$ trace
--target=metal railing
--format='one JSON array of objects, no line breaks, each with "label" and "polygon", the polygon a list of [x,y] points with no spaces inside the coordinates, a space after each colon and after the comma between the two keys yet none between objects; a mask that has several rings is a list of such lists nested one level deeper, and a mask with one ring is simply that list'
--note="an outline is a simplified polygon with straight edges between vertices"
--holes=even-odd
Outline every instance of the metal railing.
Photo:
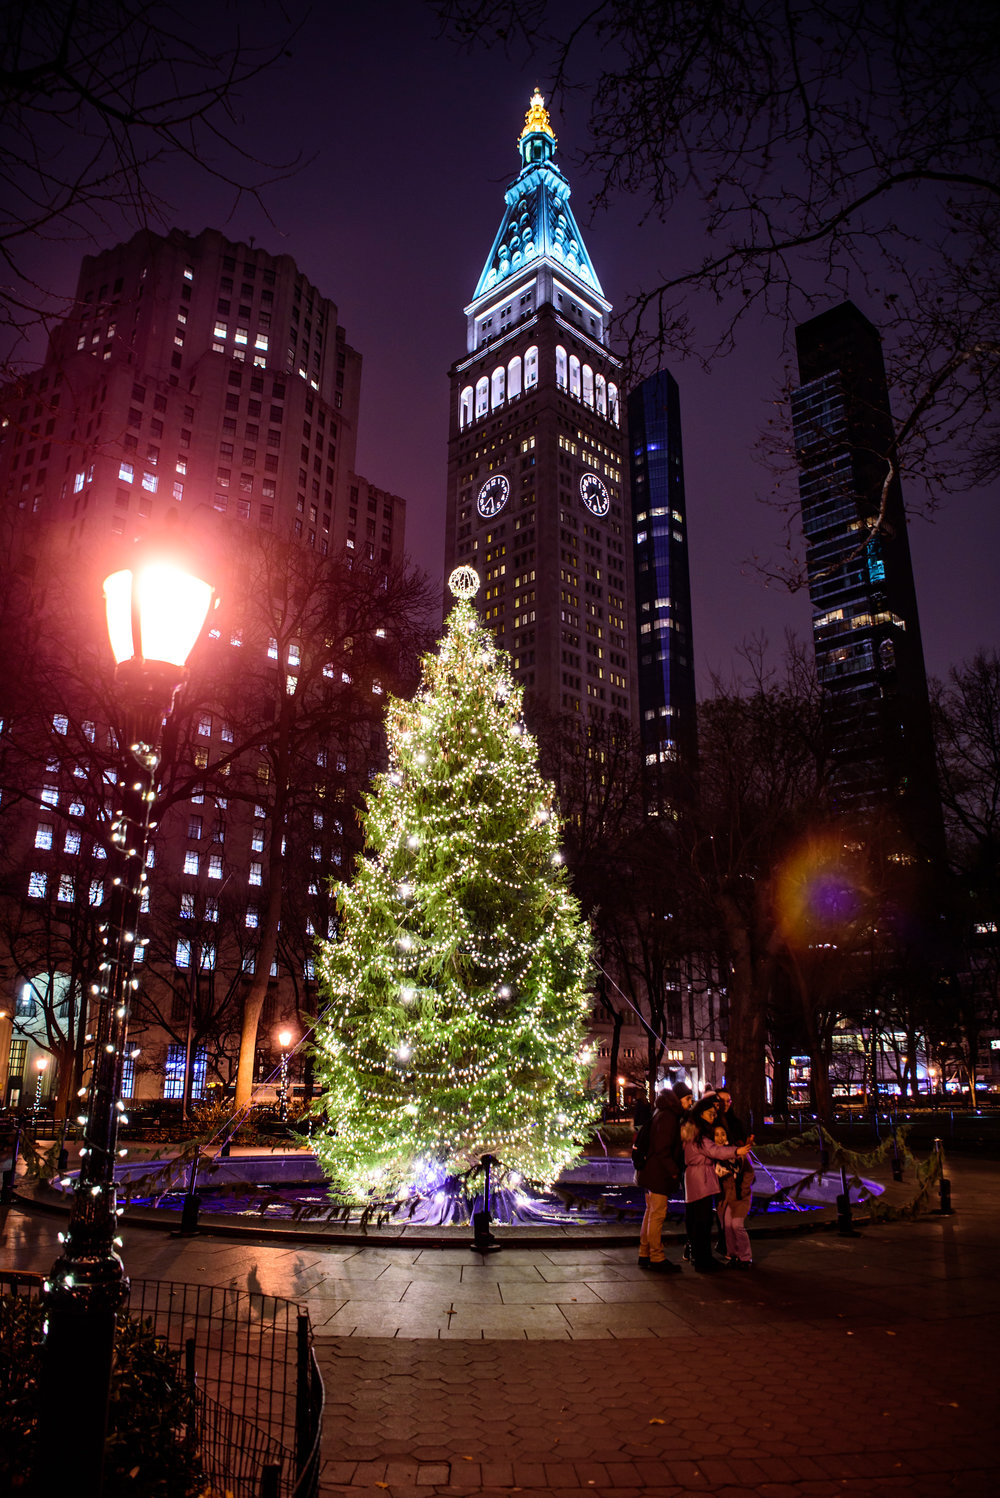
[{"label": "metal railing", "polygon": [[[211,1485],[243,1498],[315,1498],[318,1488],[324,1391],[313,1347],[308,1314],[296,1303],[259,1293],[175,1282],[132,1279],[127,1310],[135,1317],[151,1323],[154,1333],[182,1355],[186,1378],[196,1393],[199,1455]],[[0,1272],[0,1292],[32,1297],[40,1295],[43,1275],[24,1272]]]}]

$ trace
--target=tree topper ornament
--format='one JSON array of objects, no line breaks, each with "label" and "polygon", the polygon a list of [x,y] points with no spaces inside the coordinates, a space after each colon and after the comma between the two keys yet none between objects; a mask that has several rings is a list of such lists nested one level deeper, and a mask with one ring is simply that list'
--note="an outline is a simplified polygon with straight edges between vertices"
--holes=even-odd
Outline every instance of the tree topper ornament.
[{"label": "tree topper ornament", "polygon": [[455,597],[459,599],[472,599],[478,591],[481,584],[480,577],[474,568],[468,565],[461,565],[452,572],[448,581],[448,586]]}]

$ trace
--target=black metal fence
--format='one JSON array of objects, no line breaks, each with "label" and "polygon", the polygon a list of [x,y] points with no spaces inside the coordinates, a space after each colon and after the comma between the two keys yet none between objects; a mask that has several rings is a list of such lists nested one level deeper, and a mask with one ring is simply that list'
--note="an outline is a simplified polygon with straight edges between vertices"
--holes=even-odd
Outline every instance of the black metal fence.
[{"label": "black metal fence", "polygon": [[[131,1280],[129,1307],[131,1314],[152,1324],[154,1333],[182,1354],[186,1377],[195,1390],[200,1458],[212,1488],[233,1493],[235,1498],[315,1498],[318,1488],[324,1391],[313,1347],[308,1314],[294,1302],[259,1293],[165,1281]],[[42,1275],[22,1272],[0,1272],[0,1292],[35,1297],[41,1293]]]}]

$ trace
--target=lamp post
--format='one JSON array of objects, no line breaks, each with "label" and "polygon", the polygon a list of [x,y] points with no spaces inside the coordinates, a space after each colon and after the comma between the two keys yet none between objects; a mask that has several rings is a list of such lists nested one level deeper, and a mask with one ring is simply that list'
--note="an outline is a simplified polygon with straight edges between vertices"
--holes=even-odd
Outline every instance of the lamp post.
[{"label": "lamp post", "polygon": [[213,596],[213,586],[187,569],[170,550],[141,545],[132,566],[113,573],[104,583],[109,635],[123,707],[124,742],[121,748],[108,862],[110,889],[106,919],[100,930],[103,952],[88,993],[94,1012],[91,1028],[93,1058],[90,1082],[78,1121],[83,1129],[80,1163],[63,1249],[45,1283],[46,1331],[43,1351],[40,1441],[41,1491],[56,1491],[71,1481],[76,1494],[100,1495],[103,1484],[103,1460],[116,1314],[127,1296],[128,1283],[120,1257],[114,1172],[118,1124],[124,1112],[121,1089],[130,997],[137,986],[133,968],[162,727],[185,673],[187,659],[203,628]]},{"label": "lamp post", "polygon": [[289,1030],[285,1029],[278,1033],[277,1039],[281,1050],[281,1064],[279,1098],[279,1108],[281,1121],[286,1121],[288,1114],[289,1048],[292,1044],[293,1036]]},{"label": "lamp post", "polygon": [[34,1104],[34,1111],[36,1115],[40,1111],[44,1076],[50,1059],[45,1056],[38,1056],[34,1063],[37,1075]]}]

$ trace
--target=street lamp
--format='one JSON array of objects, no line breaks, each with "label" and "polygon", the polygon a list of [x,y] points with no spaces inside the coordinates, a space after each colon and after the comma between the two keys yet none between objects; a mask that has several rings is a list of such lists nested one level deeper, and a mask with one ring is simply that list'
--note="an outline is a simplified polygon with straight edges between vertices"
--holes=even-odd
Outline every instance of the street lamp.
[{"label": "street lamp", "polygon": [[34,1063],[37,1074],[34,1107],[34,1111],[36,1114],[40,1111],[41,1104],[43,1081],[45,1072],[48,1065],[49,1058],[45,1056],[38,1056]]},{"label": "street lamp", "polygon": [[281,1064],[279,1100],[280,1117],[282,1121],[287,1120],[288,1110],[289,1051],[294,1037],[289,1030],[285,1029],[277,1034],[278,1043],[281,1048]]},{"label": "street lamp", "polygon": [[133,967],[163,723],[186,672],[186,661],[203,629],[213,597],[213,585],[192,571],[170,546],[155,547],[147,542],[138,545],[132,565],[110,575],[104,583],[108,630],[123,707],[124,742],[121,751],[108,862],[110,889],[106,920],[100,929],[103,953],[88,993],[95,1012],[92,1027],[93,1059],[89,1088],[78,1120],[83,1130],[80,1163],[63,1250],[45,1282],[46,1332],[43,1353],[42,1399],[43,1425],[39,1447],[51,1490],[75,1474],[75,1492],[100,1493],[116,1314],[129,1288],[120,1256],[114,1171],[118,1124],[125,1108],[121,1095],[129,1001],[137,985]]}]

